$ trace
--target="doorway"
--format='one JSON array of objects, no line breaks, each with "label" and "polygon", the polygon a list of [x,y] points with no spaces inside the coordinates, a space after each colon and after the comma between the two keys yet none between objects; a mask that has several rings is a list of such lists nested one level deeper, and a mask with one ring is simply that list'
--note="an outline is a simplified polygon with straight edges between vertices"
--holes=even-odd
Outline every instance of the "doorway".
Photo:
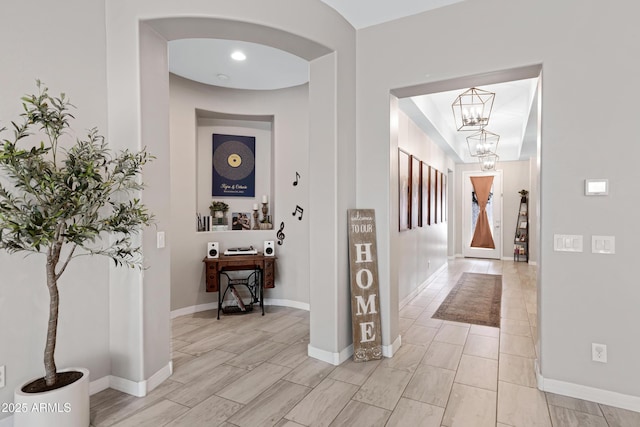
[{"label": "doorway", "polygon": [[500,259],[502,252],[502,170],[487,172],[463,172],[462,213],[462,226],[463,256],[477,258]]}]

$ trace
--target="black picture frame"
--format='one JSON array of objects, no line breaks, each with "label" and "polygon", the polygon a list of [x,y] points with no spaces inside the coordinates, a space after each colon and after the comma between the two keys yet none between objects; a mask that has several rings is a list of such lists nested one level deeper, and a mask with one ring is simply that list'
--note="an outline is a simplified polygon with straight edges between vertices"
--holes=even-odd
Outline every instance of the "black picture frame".
[{"label": "black picture frame", "polygon": [[422,227],[421,202],[421,192],[420,165],[421,161],[415,156],[411,155],[411,198],[410,202],[411,212],[409,228],[413,228]]},{"label": "black picture frame", "polygon": [[399,212],[399,231],[407,231],[410,227],[410,216],[411,212],[410,207],[411,177],[410,173],[411,163],[411,158],[408,152],[398,148],[398,180],[399,202],[398,210]]}]

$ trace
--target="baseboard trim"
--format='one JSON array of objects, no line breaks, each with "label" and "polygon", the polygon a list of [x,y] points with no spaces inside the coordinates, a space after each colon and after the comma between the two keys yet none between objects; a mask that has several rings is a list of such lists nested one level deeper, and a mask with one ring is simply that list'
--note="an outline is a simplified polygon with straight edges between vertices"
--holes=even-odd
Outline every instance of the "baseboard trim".
[{"label": "baseboard trim", "polygon": [[173,372],[173,362],[169,360],[169,363],[159,370],[149,378],[146,382],[146,393],[149,393],[161,384],[171,376]]},{"label": "baseboard trim", "polygon": [[195,305],[178,309],[171,311],[170,315],[171,319],[185,315],[198,313],[199,312],[217,309],[219,303],[215,302],[214,303],[210,303]]},{"label": "baseboard trim", "polygon": [[265,298],[264,304],[267,306],[273,305],[276,306],[282,306],[299,309],[307,311],[310,311],[310,306],[308,303],[304,303],[296,301],[283,299],[273,299]]},{"label": "baseboard trim", "polygon": [[409,295],[404,298],[399,304],[399,309],[401,309],[405,306],[433,281],[437,275],[440,272],[447,267],[447,264],[445,263],[435,271],[421,284],[415,289],[409,293]]},{"label": "baseboard trim", "polygon": [[109,379],[110,388],[132,395],[136,397],[144,397],[146,394],[146,381],[137,382],[123,378],[111,375]]},{"label": "baseboard trim", "polygon": [[[514,261],[512,257],[503,257],[502,260],[506,261],[510,261],[517,262],[519,261]],[[526,262],[528,265],[535,266],[538,264],[534,261],[528,261]]]},{"label": "baseboard trim", "polygon": [[319,360],[329,363],[335,366],[339,365],[353,355],[353,343],[341,351],[339,352],[331,352],[313,347],[310,343],[308,346],[308,356],[312,357]]},{"label": "baseboard trim", "polygon": [[109,387],[137,397],[143,397],[171,376],[173,370],[171,361],[148,379],[138,382],[115,376],[109,376]]},{"label": "baseboard trim", "polygon": [[[336,352],[331,352],[313,347],[310,343],[308,346],[308,356],[331,364],[337,366],[339,365],[353,355],[354,349],[352,344],[338,353]],[[382,355],[385,357],[392,357],[398,350],[401,346],[401,336],[398,336],[396,340],[390,345],[382,345]]]},{"label": "baseboard trim", "polygon": [[89,387],[89,391],[90,395],[93,395],[104,390],[108,389],[110,386],[109,376],[105,376],[103,377],[90,382]]},{"label": "baseboard trim", "polygon": [[[217,302],[213,303],[209,303],[196,305],[182,308],[171,311],[170,318],[173,319],[185,315],[194,314],[199,312],[217,309]],[[264,304],[267,306],[273,305],[278,306],[282,306],[304,310],[306,311],[310,311],[310,304],[291,300],[281,299],[273,299],[265,298]]]},{"label": "baseboard trim", "polygon": [[13,427],[13,417],[11,414],[11,416],[1,419],[0,420],[0,427]]},{"label": "baseboard trim", "polygon": [[398,350],[401,346],[401,335],[399,335],[394,342],[390,345],[383,345],[382,348],[382,353],[384,357],[388,357],[391,358]]},{"label": "baseboard trim", "polygon": [[600,389],[578,384],[546,378],[541,375],[537,361],[536,362],[536,373],[538,384],[540,390],[574,398],[590,401],[636,412],[640,412],[640,397],[636,396],[628,395],[606,390]]}]

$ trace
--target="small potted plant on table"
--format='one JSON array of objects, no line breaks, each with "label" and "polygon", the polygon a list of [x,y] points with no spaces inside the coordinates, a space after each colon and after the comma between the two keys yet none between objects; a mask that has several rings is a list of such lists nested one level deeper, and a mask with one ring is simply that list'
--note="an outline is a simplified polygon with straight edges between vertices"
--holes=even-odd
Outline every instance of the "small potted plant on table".
[{"label": "small potted plant on table", "polygon": [[212,224],[215,228],[215,226],[227,226],[227,221],[226,214],[229,210],[229,206],[225,202],[219,201],[212,201],[209,209],[211,214],[212,220]]}]

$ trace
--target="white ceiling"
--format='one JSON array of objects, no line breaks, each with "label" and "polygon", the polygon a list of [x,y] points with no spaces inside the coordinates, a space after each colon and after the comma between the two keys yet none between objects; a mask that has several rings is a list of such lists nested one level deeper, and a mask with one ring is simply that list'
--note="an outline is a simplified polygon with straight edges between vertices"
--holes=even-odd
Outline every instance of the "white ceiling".
[{"label": "white ceiling", "polygon": [[[307,83],[309,79],[309,62],[287,52],[259,44],[221,39],[182,39],[169,42],[169,72],[201,83],[238,89],[267,90],[278,89]],[[535,128],[533,139],[529,137],[527,125],[538,79],[528,79],[478,87],[496,93],[492,114],[487,130],[500,135],[498,150],[500,161],[526,159],[535,152]],[[464,89],[401,99],[400,106],[430,137],[458,162],[473,162],[477,160],[469,156],[466,139],[472,132],[457,132],[454,125],[451,104]],[[338,12],[357,29],[363,28],[460,2],[459,0],[348,0],[322,0]],[[234,61],[230,56],[236,49],[245,52],[247,59],[243,61]]]},{"label": "white ceiling", "polygon": [[[308,61],[287,52],[267,46],[248,42],[216,39],[180,39],[169,42],[169,68],[172,73],[199,82],[212,85],[241,89],[266,90],[279,89],[303,84],[309,82],[309,65]],[[231,58],[231,54],[236,51],[242,51],[248,57],[243,61],[236,61]]]},{"label": "white ceiling", "polygon": [[[500,136],[498,144],[498,155],[502,161],[518,160],[530,157],[529,147],[523,148],[529,115],[535,97],[537,85],[537,78],[526,79],[477,87],[480,89],[495,93],[489,124],[484,129]],[[449,146],[447,150],[449,155],[455,154],[454,158],[463,162],[476,162],[478,159],[470,156],[467,138],[477,132],[471,131],[458,131],[459,124],[455,124],[452,106],[458,95],[467,89],[463,89],[406,98],[400,101],[400,107],[406,113],[442,147],[442,142],[446,141]]]},{"label": "white ceiling", "polygon": [[430,10],[460,2],[464,0],[353,0],[321,0],[333,8],[349,21],[354,28],[359,29],[404,17],[413,15]]}]

